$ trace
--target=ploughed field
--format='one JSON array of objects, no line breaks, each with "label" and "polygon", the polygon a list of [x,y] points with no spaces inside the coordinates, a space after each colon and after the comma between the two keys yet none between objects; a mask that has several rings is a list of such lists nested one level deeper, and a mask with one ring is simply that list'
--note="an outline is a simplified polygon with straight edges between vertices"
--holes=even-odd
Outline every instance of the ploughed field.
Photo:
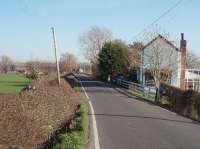
[{"label": "ploughed field", "polygon": [[[69,84],[64,80],[61,81],[61,85],[62,86],[58,87],[56,81],[47,81],[43,80],[43,81],[32,82],[31,84],[37,88],[34,90],[24,90],[17,94],[0,94],[0,149],[16,148],[25,149],[29,149],[42,148],[54,135],[57,132],[65,126],[74,116],[74,112],[77,107],[80,103],[79,98]],[[16,80],[22,82],[20,87],[15,89],[11,86],[16,83],[6,83],[6,81],[1,79],[1,80],[7,87],[11,92],[16,92],[23,88],[29,81],[20,77]],[[1,88],[3,87],[1,83],[0,90],[1,92],[5,90]],[[10,79],[13,79],[13,75]]]}]

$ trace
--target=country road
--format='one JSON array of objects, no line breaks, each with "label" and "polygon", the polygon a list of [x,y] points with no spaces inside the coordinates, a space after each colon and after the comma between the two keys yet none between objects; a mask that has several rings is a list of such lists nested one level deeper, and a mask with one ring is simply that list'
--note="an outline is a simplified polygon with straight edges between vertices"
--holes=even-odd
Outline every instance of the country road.
[{"label": "country road", "polygon": [[87,94],[93,106],[97,125],[98,135],[100,147],[102,149],[200,149],[200,124],[196,122],[178,115],[174,113],[168,111],[160,107],[153,105],[149,103],[137,100],[120,93],[113,88],[106,84],[102,82],[93,80],[89,76],[83,75],[78,75]]}]

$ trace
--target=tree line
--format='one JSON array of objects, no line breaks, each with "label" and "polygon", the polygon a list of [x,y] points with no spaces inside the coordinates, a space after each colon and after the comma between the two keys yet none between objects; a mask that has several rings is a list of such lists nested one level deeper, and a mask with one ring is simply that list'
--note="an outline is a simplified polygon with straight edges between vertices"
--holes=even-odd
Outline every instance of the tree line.
[{"label": "tree line", "polygon": [[[55,72],[56,70],[56,66],[54,62],[47,61],[33,60],[22,63],[14,62],[13,61],[10,56],[1,56],[0,61],[0,73],[6,73],[10,72],[17,71],[20,73],[26,73],[23,71],[32,72],[42,72],[46,74],[49,73]],[[77,57],[73,54],[69,53],[65,53],[61,55],[60,60],[60,69],[61,73],[68,73],[72,71],[73,69],[77,69],[78,65],[79,66]]]}]

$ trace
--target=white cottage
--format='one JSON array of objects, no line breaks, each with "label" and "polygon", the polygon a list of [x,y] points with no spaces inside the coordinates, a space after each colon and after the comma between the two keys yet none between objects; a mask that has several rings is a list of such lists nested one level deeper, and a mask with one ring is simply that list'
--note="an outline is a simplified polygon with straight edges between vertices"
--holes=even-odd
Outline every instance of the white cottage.
[{"label": "white cottage", "polygon": [[158,35],[158,36],[143,47],[141,57],[142,63],[140,67],[140,77],[139,77],[141,84],[146,85],[150,84],[149,83],[152,79],[151,75],[148,72],[148,70],[154,67],[158,67],[163,70],[170,69],[171,75],[171,76],[170,80],[167,80],[170,84],[176,87],[181,87],[179,88],[185,89],[186,86],[185,81],[186,60],[186,40],[184,40],[184,34],[181,34],[180,48],[178,48],[171,42],[161,35]]}]

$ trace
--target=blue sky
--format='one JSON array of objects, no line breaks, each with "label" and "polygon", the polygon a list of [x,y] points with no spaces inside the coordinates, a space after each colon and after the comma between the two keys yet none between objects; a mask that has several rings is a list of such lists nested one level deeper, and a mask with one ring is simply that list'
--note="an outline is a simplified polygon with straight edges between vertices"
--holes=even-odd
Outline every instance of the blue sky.
[{"label": "blue sky", "polygon": [[[55,27],[57,36],[59,53],[70,52],[75,54],[82,60],[84,60],[79,44],[78,39],[80,35],[94,25],[106,27],[112,31],[114,38],[119,38],[128,42],[134,41],[137,34],[170,7],[176,3],[176,0],[5,0],[0,0],[0,55],[4,54],[10,56],[16,61],[24,61],[32,59],[45,60],[52,60],[54,57],[52,42],[52,37],[50,29],[51,25]],[[194,52],[200,55],[200,21],[199,17],[200,13],[200,0],[184,0],[181,4],[158,22],[157,25],[170,34],[174,39],[178,40],[181,32],[185,32],[185,37],[188,41],[188,47]]]}]

